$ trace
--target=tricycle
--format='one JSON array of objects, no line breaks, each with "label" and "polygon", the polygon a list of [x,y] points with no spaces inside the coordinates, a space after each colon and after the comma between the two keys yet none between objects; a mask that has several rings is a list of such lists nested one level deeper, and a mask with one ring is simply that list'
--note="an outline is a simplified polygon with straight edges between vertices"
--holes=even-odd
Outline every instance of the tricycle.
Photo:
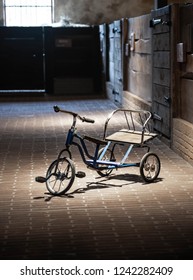
[{"label": "tricycle", "polygon": [[[80,116],[78,113],[62,109],[58,106],[54,106],[54,110],[57,114],[59,112],[72,115],[72,124],[67,134],[66,138],[65,147],[59,153],[57,157],[50,165],[47,170],[45,177],[39,176],[34,179],[40,183],[46,183],[47,190],[53,195],[61,195],[67,193],[73,184],[76,176],[77,177],[81,178],[86,176],[85,172],[80,171],[76,172],[75,164],[72,158],[71,146],[77,147],[83,161],[86,166],[96,171],[101,176],[109,176],[113,170],[117,170],[121,168],[134,167],[138,167],[142,178],[146,183],[150,183],[156,180],[160,172],[160,160],[157,154],[150,151],[150,146],[146,144],[158,135],[150,130],[152,130],[150,122],[152,118],[151,112],[144,110],[135,110],[118,108],[112,112],[107,118],[104,125],[103,135],[102,139],[98,137],[93,137],[89,135],[82,135],[78,132],[77,125],[77,120],[89,123],[94,123],[94,120],[86,117]],[[139,162],[126,162],[133,148],[142,148],[147,150]],[[118,121],[124,119],[125,126],[109,134],[109,132],[114,120]],[[116,146],[124,146],[125,150],[124,154],[120,161],[116,160]],[[93,143],[94,147],[92,155],[87,146],[88,141]]]}]

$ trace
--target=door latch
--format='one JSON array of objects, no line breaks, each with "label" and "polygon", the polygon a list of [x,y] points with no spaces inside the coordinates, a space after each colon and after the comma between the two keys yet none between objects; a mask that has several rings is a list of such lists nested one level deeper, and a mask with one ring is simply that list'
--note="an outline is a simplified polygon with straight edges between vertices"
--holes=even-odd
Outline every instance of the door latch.
[{"label": "door latch", "polygon": [[171,104],[171,97],[165,96],[164,97],[164,102],[170,104]]},{"label": "door latch", "polygon": [[163,120],[163,118],[157,114],[155,113],[152,114],[152,119],[155,120],[162,122]]}]

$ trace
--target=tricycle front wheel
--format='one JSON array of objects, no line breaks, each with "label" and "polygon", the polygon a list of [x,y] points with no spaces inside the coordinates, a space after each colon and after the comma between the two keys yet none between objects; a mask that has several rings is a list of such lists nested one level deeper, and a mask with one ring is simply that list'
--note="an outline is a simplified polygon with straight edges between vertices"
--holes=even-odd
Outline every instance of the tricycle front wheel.
[{"label": "tricycle front wheel", "polygon": [[154,181],[158,176],[159,175],[161,166],[159,157],[154,153],[148,152],[150,153],[146,153],[142,158],[140,164],[140,173],[144,181],[150,183]]},{"label": "tricycle front wheel", "polygon": [[71,187],[74,181],[75,177],[75,167],[73,162],[71,159],[64,157],[66,158],[60,158],[52,162],[47,171],[46,177],[48,178],[46,182],[46,186],[49,192],[54,195],[60,195],[66,193]]}]

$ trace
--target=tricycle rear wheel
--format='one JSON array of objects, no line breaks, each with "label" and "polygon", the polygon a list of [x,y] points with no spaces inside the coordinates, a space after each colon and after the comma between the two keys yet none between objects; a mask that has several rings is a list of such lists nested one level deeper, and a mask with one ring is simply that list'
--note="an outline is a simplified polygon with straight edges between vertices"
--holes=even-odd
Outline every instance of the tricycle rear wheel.
[{"label": "tricycle rear wheel", "polygon": [[[106,161],[111,161],[113,160],[114,162],[114,154],[112,150],[111,149],[107,149],[106,153],[105,154],[102,158],[101,160]],[[98,170],[97,173],[102,177],[104,177],[110,175],[113,169],[110,169],[104,168],[104,170]],[[98,159],[102,153],[104,149],[105,148],[101,148],[98,153]],[[102,168],[102,165],[101,166]]]},{"label": "tricycle rear wheel", "polygon": [[161,166],[159,157],[154,153],[150,152],[148,153],[146,153],[141,160],[140,165],[140,173],[142,177],[145,182],[150,183],[157,179],[158,175],[159,175]]}]

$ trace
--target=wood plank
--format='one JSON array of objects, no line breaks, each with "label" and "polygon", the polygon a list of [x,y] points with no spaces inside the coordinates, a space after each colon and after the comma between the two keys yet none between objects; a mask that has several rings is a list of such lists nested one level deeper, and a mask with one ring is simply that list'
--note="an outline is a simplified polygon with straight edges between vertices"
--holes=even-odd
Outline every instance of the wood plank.
[{"label": "wood plank", "polygon": [[109,67],[109,79],[113,84],[114,80],[114,62],[111,62],[110,60]]},{"label": "wood plank", "polygon": [[181,99],[181,106],[182,118],[189,122],[193,123],[193,113],[192,115],[193,109],[193,100],[192,96],[193,80],[186,79],[182,79],[181,82],[181,94],[182,92]]},{"label": "wood plank", "polygon": [[187,142],[191,142],[192,148],[193,146],[193,124],[191,124],[191,123],[184,120],[180,118],[174,118],[173,121],[173,127],[175,130],[180,132],[185,136],[189,137],[191,139]]},{"label": "wood plank", "polygon": [[169,33],[161,33],[163,34],[159,34],[153,35],[152,39],[153,41],[153,51],[170,51],[170,37]]},{"label": "wood plank", "polygon": [[129,65],[129,69],[138,72],[142,72],[147,74],[151,74],[152,72],[152,64],[151,55],[143,55],[136,53],[132,53],[130,57]]},{"label": "wood plank", "polygon": [[170,67],[170,52],[168,51],[157,51],[159,52],[154,52],[153,55],[153,66],[159,68],[165,68],[169,69]]},{"label": "wood plank", "polygon": [[145,54],[149,54],[153,53],[151,51],[152,48],[151,45],[152,43],[150,39],[140,39],[136,41],[135,44],[135,52],[138,53]]},{"label": "wood plank", "polygon": [[109,59],[110,61],[114,61],[114,38],[112,39],[111,37],[109,45]]},{"label": "wood plank", "polygon": [[152,85],[151,83],[152,79],[151,74],[147,74],[142,72],[137,72],[132,70],[132,71],[129,72],[129,82],[128,80],[129,87],[129,91],[136,95],[137,96],[149,102],[152,98]]},{"label": "wood plank", "polygon": [[155,113],[159,115],[162,119],[162,121],[156,120],[154,122],[154,128],[161,133],[167,137],[170,138],[171,127],[170,126],[170,113],[167,107],[162,104],[158,103],[159,102],[154,102],[153,105],[153,113]]},{"label": "wood plank", "polygon": [[129,20],[129,29],[128,27],[129,36],[127,37],[131,38],[131,34],[134,32],[135,33],[135,37],[137,40],[143,38],[143,39],[147,39],[151,38],[151,28],[149,28],[150,16],[150,14],[146,15],[144,15],[139,17],[131,18]]},{"label": "wood plank", "polygon": [[193,72],[193,54],[189,54],[188,56],[187,54],[187,59],[185,67],[186,65],[186,67],[185,71],[189,73],[192,72]]},{"label": "wood plank", "polygon": [[153,91],[152,95],[154,100],[163,105],[167,107],[170,107],[170,104],[166,102],[164,98],[165,96],[168,97],[170,96],[170,88],[164,86],[153,84]]},{"label": "wood plank", "polygon": [[156,84],[168,87],[170,87],[170,82],[171,74],[169,69],[164,69],[154,68],[153,71],[153,83]]}]

